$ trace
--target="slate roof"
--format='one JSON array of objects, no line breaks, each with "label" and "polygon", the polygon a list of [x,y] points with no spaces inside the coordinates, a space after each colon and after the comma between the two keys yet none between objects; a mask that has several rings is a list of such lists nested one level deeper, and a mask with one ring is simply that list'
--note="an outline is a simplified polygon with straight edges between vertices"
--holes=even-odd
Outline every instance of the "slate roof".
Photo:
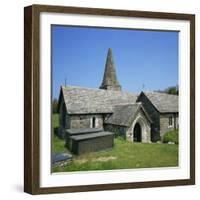
[{"label": "slate roof", "polygon": [[133,121],[137,112],[140,108],[143,109],[148,120],[151,122],[151,120],[150,118],[143,108],[141,103],[137,103],[133,104],[117,106],[114,109],[114,113],[106,120],[105,121],[106,124],[112,124],[124,126],[130,126],[130,125]]},{"label": "slate roof", "polygon": [[131,104],[135,103],[138,96],[137,94],[118,91],[107,90],[99,89],[94,89],[75,86],[65,86],[67,87],[62,86],[61,89],[61,93],[62,93],[64,97],[64,101],[66,105],[67,111],[70,114],[78,114],[99,113],[113,113],[113,110],[116,105],[124,105]]},{"label": "slate roof", "polygon": [[165,113],[178,112],[178,95],[172,95],[164,93],[154,92],[144,92],[144,93],[147,97],[152,103],[155,107],[160,113]]}]

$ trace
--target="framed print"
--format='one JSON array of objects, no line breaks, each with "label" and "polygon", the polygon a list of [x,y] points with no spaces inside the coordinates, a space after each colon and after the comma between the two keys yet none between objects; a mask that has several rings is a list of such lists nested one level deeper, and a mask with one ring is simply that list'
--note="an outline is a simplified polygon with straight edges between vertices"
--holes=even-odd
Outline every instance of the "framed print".
[{"label": "framed print", "polygon": [[73,192],[167,186],[186,185],[195,184],[195,16],[191,14],[185,14],[104,9],[39,5],[33,5],[24,8],[24,90],[25,94],[24,105],[24,191],[31,194]]}]

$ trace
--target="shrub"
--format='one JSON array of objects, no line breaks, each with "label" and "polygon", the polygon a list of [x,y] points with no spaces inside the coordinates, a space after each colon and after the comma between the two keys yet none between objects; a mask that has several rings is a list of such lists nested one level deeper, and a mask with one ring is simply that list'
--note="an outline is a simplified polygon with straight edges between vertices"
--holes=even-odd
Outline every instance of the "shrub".
[{"label": "shrub", "polygon": [[166,132],[163,137],[163,141],[164,143],[173,142],[176,144],[178,144],[178,130],[174,130],[172,131]]}]

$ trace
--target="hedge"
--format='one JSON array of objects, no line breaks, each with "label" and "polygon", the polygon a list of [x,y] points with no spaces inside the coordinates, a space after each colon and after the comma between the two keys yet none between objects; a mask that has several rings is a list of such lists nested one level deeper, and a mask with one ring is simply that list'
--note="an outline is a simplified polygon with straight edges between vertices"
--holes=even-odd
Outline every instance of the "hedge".
[{"label": "hedge", "polygon": [[174,130],[172,131],[166,132],[163,137],[163,141],[164,143],[173,142],[176,144],[180,143],[178,141],[178,130]]}]

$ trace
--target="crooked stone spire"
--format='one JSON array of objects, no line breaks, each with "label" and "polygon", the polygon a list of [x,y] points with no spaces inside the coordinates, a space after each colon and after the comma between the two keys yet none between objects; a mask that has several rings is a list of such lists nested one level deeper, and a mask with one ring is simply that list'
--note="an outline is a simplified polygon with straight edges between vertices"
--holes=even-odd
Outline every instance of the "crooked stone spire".
[{"label": "crooked stone spire", "polygon": [[112,54],[112,50],[110,47],[108,51],[107,58],[105,68],[104,75],[102,83],[100,87],[100,89],[113,90],[117,91],[121,91],[121,86],[120,86],[118,81],[117,79],[115,67]]}]

